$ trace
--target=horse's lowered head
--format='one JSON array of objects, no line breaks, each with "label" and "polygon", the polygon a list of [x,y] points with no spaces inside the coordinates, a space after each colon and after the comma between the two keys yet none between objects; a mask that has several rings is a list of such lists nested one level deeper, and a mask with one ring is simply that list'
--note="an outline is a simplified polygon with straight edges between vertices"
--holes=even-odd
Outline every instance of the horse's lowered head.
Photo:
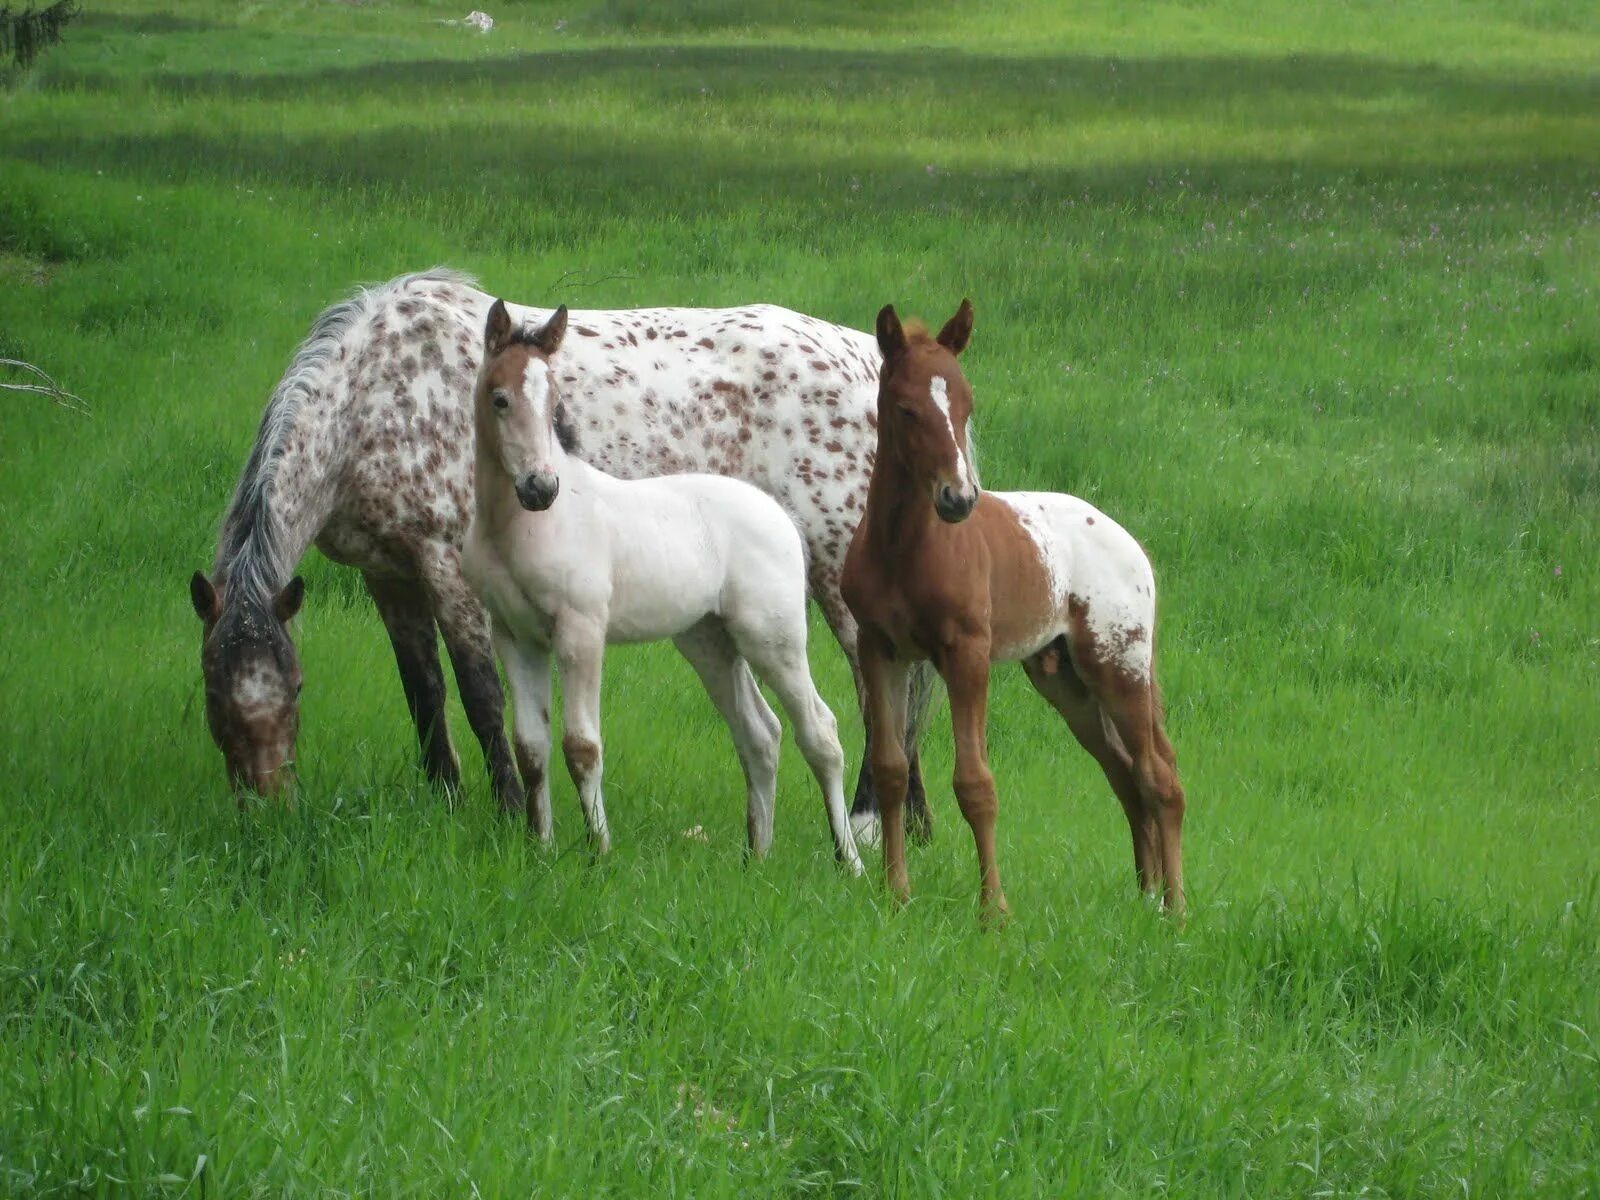
[{"label": "horse's lowered head", "polygon": [[484,353],[475,391],[475,424],[479,447],[479,470],[498,466],[510,480],[521,506],[528,511],[543,511],[553,505],[560,487],[559,469],[565,453],[575,448],[574,437],[557,394],[550,360],[562,343],[567,327],[567,308],[563,305],[538,329],[529,331],[514,323],[503,301],[496,300],[486,321]]},{"label": "horse's lowered head", "polygon": [[263,603],[232,594],[227,584],[216,585],[199,570],[191,578],[191,601],[204,626],[201,655],[209,729],[226,762],[231,787],[240,801],[251,792],[271,797],[280,793],[290,773],[299,725],[299,697],[303,675],[287,626],[303,602],[305,584],[299,576]]},{"label": "horse's lowered head", "polygon": [[878,401],[880,459],[889,456],[928,494],[940,519],[957,524],[970,516],[981,494],[969,444],[969,424],[974,395],[956,360],[970,341],[974,316],[970,300],[963,300],[957,312],[933,338],[915,324],[908,334],[891,304],[884,307],[877,316],[876,335],[883,358]]}]

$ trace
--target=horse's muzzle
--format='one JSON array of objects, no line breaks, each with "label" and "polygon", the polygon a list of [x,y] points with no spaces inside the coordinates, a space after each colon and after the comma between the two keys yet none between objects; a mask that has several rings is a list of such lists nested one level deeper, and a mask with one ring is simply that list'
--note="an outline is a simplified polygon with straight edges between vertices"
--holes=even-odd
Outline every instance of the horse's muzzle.
[{"label": "horse's muzzle", "polygon": [[948,523],[960,523],[969,517],[977,504],[982,492],[974,486],[968,495],[948,486],[943,486],[937,492],[934,503],[935,510],[940,519]]},{"label": "horse's muzzle", "polygon": [[543,471],[533,471],[515,481],[515,488],[520,504],[528,511],[544,511],[552,505],[559,491],[559,479],[553,472]]}]

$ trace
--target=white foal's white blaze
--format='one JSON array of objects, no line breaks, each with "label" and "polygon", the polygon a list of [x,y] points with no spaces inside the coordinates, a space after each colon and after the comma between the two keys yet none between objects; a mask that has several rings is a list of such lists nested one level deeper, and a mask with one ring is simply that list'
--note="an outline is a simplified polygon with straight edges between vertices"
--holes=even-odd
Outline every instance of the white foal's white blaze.
[{"label": "white foal's white blaze", "polygon": [[[969,466],[966,454],[956,440],[951,414],[947,380],[942,376],[934,376],[930,383],[930,391],[933,400],[943,417],[952,441],[957,447],[957,483],[964,493],[975,487],[976,479],[975,473]],[[970,436],[970,421],[966,428]]]}]

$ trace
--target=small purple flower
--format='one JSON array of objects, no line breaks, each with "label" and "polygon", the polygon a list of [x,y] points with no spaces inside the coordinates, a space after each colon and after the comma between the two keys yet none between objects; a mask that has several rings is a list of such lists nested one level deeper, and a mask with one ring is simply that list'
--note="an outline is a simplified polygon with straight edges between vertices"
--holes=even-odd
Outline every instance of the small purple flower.
[{"label": "small purple flower", "polygon": [[1563,570],[1561,565],[1556,565],[1553,571],[1554,577],[1558,578],[1562,577]]}]

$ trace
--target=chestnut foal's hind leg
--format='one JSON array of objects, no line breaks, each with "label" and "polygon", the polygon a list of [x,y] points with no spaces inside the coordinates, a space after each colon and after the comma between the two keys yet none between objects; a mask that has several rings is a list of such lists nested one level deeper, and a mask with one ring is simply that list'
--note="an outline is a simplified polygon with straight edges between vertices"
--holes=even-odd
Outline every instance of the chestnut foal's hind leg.
[{"label": "chestnut foal's hind leg", "polygon": [[1132,770],[1130,757],[1113,729],[1107,729],[1099,704],[1072,670],[1064,654],[1054,648],[1023,662],[1029,682],[1060,714],[1077,740],[1100,766],[1124,810],[1130,827],[1138,884],[1144,892],[1153,893],[1158,883],[1159,858],[1156,843],[1158,832],[1154,814],[1147,809]]},{"label": "chestnut foal's hind leg", "polygon": [[1138,679],[1103,665],[1083,679],[1081,663],[1072,663],[1102,713],[1105,740],[1125,753],[1129,772],[1142,802],[1141,825],[1135,827],[1136,851],[1141,826],[1149,843],[1150,880],[1146,890],[1162,889],[1164,907],[1181,915],[1185,902],[1181,856],[1181,830],[1186,802],[1176,768],[1175,754],[1165,734],[1153,675]]},{"label": "chestnut foal's hind leg", "polygon": [[460,786],[460,766],[452,747],[445,716],[446,688],[438,651],[436,626],[426,592],[416,580],[385,578],[363,573],[363,579],[388,632],[395,655],[409,711],[417,731],[424,769],[431,781],[453,794]]}]

